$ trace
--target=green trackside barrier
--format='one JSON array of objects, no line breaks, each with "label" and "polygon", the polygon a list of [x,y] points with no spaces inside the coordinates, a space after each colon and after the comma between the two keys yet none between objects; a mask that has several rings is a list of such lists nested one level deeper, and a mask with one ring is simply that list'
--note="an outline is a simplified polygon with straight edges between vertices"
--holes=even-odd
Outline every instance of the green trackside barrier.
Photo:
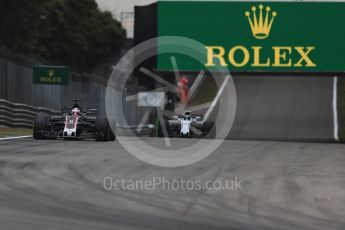
[{"label": "green trackside barrier", "polygon": [[160,122],[158,118],[156,118],[155,121],[155,136],[158,137],[159,135],[160,126]]}]

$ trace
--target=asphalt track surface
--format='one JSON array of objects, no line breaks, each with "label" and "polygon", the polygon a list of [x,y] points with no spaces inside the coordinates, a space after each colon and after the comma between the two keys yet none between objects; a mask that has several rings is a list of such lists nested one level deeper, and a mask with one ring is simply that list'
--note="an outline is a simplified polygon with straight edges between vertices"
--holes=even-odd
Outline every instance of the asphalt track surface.
[{"label": "asphalt track surface", "polygon": [[[0,230],[8,230],[33,229],[37,230],[64,229],[68,230],[103,229],[295,229],[345,229],[345,146],[338,144],[244,141],[226,141],[217,152],[200,162],[190,166],[179,168],[163,168],[152,166],[138,160],[125,151],[118,142],[110,143],[98,143],[90,141],[35,141],[30,138],[0,141]],[[116,179],[136,180],[151,179],[155,177],[164,177],[170,180],[182,178],[186,180],[226,180],[238,177],[242,182],[242,189],[232,190],[210,190],[194,191],[157,189],[149,191],[142,190],[126,191],[106,191],[103,186],[103,181],[106,176]],[[173,139],[172,144],[189,145],[196,140],[190,139]],[[159,146],[164,144],[163,139],[149,139],[145,140]]]}]

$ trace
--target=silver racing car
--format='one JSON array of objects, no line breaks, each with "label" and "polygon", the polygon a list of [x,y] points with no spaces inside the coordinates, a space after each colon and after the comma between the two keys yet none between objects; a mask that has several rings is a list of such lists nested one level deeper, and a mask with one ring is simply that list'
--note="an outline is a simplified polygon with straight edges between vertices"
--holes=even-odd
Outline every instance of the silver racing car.
[{"label": "silver racing car", "polygon": [[185,111],[185,113],[179,116],[173,116],[173,119],[169,120],[168,120],[166,124],[169,136],[174,137],[174,136],[187,137],[203,137],[210,136],[207,134],[209,134],[211,130],[215,130],[215,126],[213,122],[205,121],[203,121],[202,116],[192,116],[190,112],[191,111]]}]

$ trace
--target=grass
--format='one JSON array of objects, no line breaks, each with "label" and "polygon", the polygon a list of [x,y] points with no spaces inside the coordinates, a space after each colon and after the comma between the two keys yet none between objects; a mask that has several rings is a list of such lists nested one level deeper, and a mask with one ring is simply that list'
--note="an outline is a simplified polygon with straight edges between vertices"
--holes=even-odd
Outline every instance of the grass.
[{"label": "grass", "polygon": [[24,136],[28,136],[32,135],[32,129],[18,128],[0,127],[0,138],[9,137]]},{"label": "grass", "polygon": [[339,129],[339,138],[341,142],[345,141],[345,78],[338,78],[338,111]]}]

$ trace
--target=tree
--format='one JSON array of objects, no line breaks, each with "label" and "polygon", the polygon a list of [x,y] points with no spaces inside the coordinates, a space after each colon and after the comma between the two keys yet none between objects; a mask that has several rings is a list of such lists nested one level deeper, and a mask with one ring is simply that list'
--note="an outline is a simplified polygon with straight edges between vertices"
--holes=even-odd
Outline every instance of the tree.
[{"label": "tree", "polygon": [[1,34],[7,31],[10,31],[0,39],[0,43],[13,50],[19,52],[32,56],[36,56],[56,63],[68,65],[79,68],[91,68],[105,61],[117,53],[125,39],[125,32],[118,21],[114,20],[110,12],[101,12],[98,8],[95,0],[1,0],[8,2],[0,10],[6,13],[4,17],[1,13],[1,21],[7,21],[0,29]]},{"label": "tree", "polygon": [[29,1],[25,0],[1,0],[0,5],[0,44],[16,52],[20,52],[27,55],[31,56],[37,46],[38,39],[39,33],[38,29],[41,22],[41,14],[43,14],[44,9],[40,3],[43,0],[33,0]]}]

